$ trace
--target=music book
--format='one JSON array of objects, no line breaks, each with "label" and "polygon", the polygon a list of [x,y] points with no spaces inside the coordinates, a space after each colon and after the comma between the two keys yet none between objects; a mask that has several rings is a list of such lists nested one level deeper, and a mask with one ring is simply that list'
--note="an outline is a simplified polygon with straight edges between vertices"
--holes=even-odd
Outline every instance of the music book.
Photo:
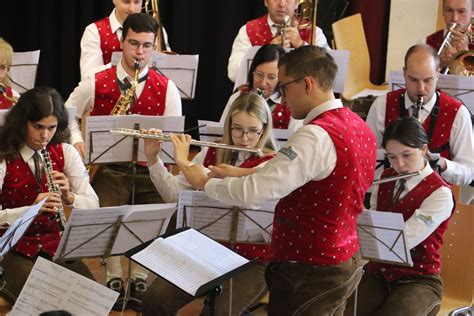
[{"label": "music book", "polygon": [[413,263],[404,232],[405,224],[402,214],[398,213],[385,212],[369,210],[364,210],[358,219],[357,226],[362,257],[367,260],[409,266],[413,266]]},{"label": "music book", "polygon": [[28,277],[12,310],[12,315],[38,315],[44,312],[62,310],[66,311],[74,315],[108,315],[111,310],[113,305],[120,294],[96,282],[78,274],[39,256],[36,261]]},{"label": "music book", "polygon": [[73,209],[64,231],[59,245],[55,255],[54,260],[62,260],[87,257],[100,257],[121,254],[127,250],[154,238],[164,233],[169,223],[171,217],[176,210],[176,203],[165,203],[163,204],[125,205],[117,207],[107,207],[96,209]]},{"label": "music book", "polygon": [[[160,129],[165,132],[170,132],[181,133],[184,129],[185,116],[155,116],[133,115],[125,115],[113,116],[108,115],[104,116],[86,116],[86,159],[88,163],[100,156],[94,163],[106,163],[129,162],[133,160],[133,137],[127,137],[115,146],[112,146],[125,136],[119,135],[111,135],[110,129],[124,128],[133,129],[136,123],[143,129],[155,128]],[[164,163],[174,163],[172,158],[173,154],[173,147],[171,142],[166,142],[162,144],[160,156]],[[146,157],[144,153],[144,146],[143,139],[139,139],[138,154],[138,161],[142,162],[146,161]],[[164,153],[164,152],[170,153],[171,158]]]},{"label": "music book", "polygon": [[197,297],[206,294],[217,286],[221,285],[223,281],[243,270],[253,263],[203,234],[191,228],[185,228],[176,231],[174,234],[162,236],[145,244],[139,246],[126,252],[125,255],[141,265],[172,283],[191,295]]},{"label": "music book", "polygon": [[35,85],[36,78],[40,55],[40,49],[35,51],[21,52],[14,52],[13,55],[12,65],[10,71],[10,76],[12,83],[13,89],[20,93],[26,92],[27,90],[32,89]]}]

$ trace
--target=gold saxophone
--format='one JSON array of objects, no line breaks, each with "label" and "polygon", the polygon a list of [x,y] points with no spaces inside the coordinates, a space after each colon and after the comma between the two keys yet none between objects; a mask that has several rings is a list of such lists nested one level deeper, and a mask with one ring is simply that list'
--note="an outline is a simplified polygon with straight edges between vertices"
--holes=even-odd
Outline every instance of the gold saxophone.
[{"label": "gold saxophone", "polygon": [[138,77],[140,69],[140,61],[136,60],[134,65],[135,69],[135,74],[130,87],[120,96],[110,114],[111,115],[126,115],[131,106],[135,102],[136,98],[135,92],[138,85]]},{"label": "gold saxophone", "polygon": [[[54,179],[52,174],[53,170],[51,159],[49,153],[46,149],[42,149],[41,152],[43,156],[44,162],[44,167],[46,172],[48,192],[53,193],[57,193],[61,196],[61,190],[58,185],[54,183]],[[63,231],[66,223],[66,218],[63,206],[62,207],[62,203],[60,208],[55,208],[55,215],[53,219],[58,221],[60,229],[60,231]]]},{"label": "gold saxophone", "polygon": [[2,94],[6,100],[7,100],[13,103],[14,104],[16,104],[18,100],[18,98],[14,96],[8,96],[6,92],[6,88],[4,84],[2,83],[0,83],[0,94]]}]

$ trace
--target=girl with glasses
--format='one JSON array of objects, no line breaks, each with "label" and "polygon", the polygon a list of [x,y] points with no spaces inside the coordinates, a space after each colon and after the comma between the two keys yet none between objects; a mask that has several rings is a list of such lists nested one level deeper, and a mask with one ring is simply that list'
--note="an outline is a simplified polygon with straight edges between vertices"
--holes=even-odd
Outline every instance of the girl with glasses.
[{"label": "girl with glasses", "polygon": [[0,37],[0,109],[8,109],[12,107],[16,102],[16,100],[20,95],[10,86],[9,71],[12,64],[13,53],[13,49],[11,45],[6,41]]},{"label": "girl with glasses", "polygon": [[[276,148],[272,133],[272,123],[270,110],[264,99],[255,93],[246,93],[237,97],[230,108],[224,124],[224,132],[222,142],[229,145],[250,148],[259,148],[264,152],[262,156],[242,151],[236,152],[227,149],[205,148],[195,156],[192,162],[207,167],[213,165],[224,171],[218,176],[242,174],[252,172],[252,168],[263,166],[265,162],[274,156]],[[187,303],[192,301],[193,297],[164,280],[160,278],[149,287],[144,300],[144,315],[175,315],[180,308],[189,308],[195,306],[201,309],[202,299],[184,307]],[[179,191],[183,189],[193,189],[182,173],[174,176],[167,171],[158,155],[160,148],[160,140],[145,139],[145,152],[152,181],[165,202],[174,202],[178,200]],[[232,303],[232,315],[241,315],[244,310],[257,302],[265,293],[264,264],[258,264],[237,275],[233,280],[233,289],[234,293]],[[227,281],[224,285],[224,293],[217,298],[216,307],[216,315],[222,315],[227,314],[229,305],[228,298],[229,285]],[[256,247],[261,250],[246,250],[248,258],[260,257],[264,261],[265,254],[269,251],[262,252],[262,248]],[[250,169],[236,168],[237,166]]]},{"label": "girl with glasses", "polygon": [[288,129],[294,131],[302,126],[302,121],[291,118],[291,113],[283,100],[278,90],[278,60],[285,54],[285,50],[281,46],[268,44],[261,47],[255,55],[249,70],[247,80],[248,84],[240,87],[238,91],[233,94],[229,99],[220,120],[222,124],[227,116],[227,113],[234,100],[241,94],[251,90],[255,91],[263,96],[272,112],[273,127],[280,129]]}]

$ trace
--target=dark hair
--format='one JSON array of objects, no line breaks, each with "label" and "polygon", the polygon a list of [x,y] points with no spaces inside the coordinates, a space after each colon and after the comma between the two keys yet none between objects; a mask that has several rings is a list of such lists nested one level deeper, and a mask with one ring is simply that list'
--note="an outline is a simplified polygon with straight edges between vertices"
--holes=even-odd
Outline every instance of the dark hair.
[{"label": "dark hair", "polygon": [[267,44],[259,48],[254,57],[249,70],[247,79],[248,85],[253,90],[253,73],[257,67],[261,64],[270,62],[277,61],[286,54],[285,50],[281,46],[272,44]]},{"label": "dark hair", "polygon": [[406,69],[409,57],[413,54],[418,52],[422,52],[422,51],[426,52],[428,56],[432,57],[434,59],[436,71],[438,69],[440,64],[440,60],[436,50],[432,47],[430,45],[424,44],[418,44],[410,47],[407,51],[405,55],[404,62],[404,66]]},{"label": "dark hair", "polygon": [[428,144],[428,139],[425,130],[419,121],[413,117],[408,117],[404,118],[399,118],[386,129],[383,135],[382,147],[385,148],[389,140],[397,140],[402,144],[409,147],[413,148],[422,149],[423,145]]},{"label": "dark hair", "polygon": [[122,41],[126,38],[129,29],[131,29],[137,33],[154,33],[156,38],[157,31],[159,27],[159,23],[150,16],[152,15],[145,13],[135,13],[127,16],[123,24]]},{"label": "dark hair", "polygon": [[309,45],[298,48],[284,55],[279,61],[279,67],[284,67],[285,75],[295,78],[310,76],[316,79],[320,87],[323,91],[327,91],[333,88],[334,82],[337,72],[337,67],[332,56],[328,54],[327,49],[316,46]]},{"label": "dark hair", "polygon": [[69,141],[70,135],[70,131],[68,127],[68,114],[61,96],[55,89],[47,87],[38,87],[27,91],[20,98],[16,104],[9,111],[6,115],[4,125],[0,127],[0,161],[13,159],[18,155],[20,150],[25,144],[27,137],[27,126],[28,122],[37,122],[51,115],[56,116],[58,121],[56,133],[49,143],[57,144]]}]

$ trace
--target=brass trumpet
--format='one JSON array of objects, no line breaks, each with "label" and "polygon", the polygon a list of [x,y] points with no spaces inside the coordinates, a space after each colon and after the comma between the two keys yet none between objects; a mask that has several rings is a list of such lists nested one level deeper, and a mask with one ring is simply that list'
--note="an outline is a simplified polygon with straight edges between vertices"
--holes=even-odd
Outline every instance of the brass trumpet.
[{"label": "brass trumpet", "polygon": [[[131,137],[138,138],[142,138],[155,139],[160,140],[166,142],[171,142],[171,138],[169,133],[153,134],[148,133],[147,131],[131,129],[123,128],[109,130],[111,134]],[[257,148],[246,148],[219,143],[194,140],[191,141],[191,145],[199,146],[204,147],[213,147],[223,149],[227,149],[237,151],[242,151],[260,154],[262,153],[261,149]]]}]

